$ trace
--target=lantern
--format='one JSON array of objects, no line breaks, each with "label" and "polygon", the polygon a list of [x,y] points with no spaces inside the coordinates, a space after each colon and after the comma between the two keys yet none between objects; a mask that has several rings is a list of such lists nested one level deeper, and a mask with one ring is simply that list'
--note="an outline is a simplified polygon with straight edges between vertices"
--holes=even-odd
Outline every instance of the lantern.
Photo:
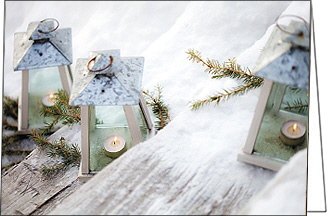
[{"label": "lantern", "polygon": [[91,177],[116,158],[135,145],[151,137],[154,133],[154,128],[141,90],[144,59],[143,57],[120,57],[120,50],[104,50],[89,52],[89,58],[78,59],[73,76],[73,82],[72,91],[70,97],[70,105],[81,107],[81,163],[79,177],[86,180]]},{"label": "lantern", "polygon": [[308,144],[308,101],[309,65],[309,28],[306,21],[301,22],[292,20],[288,26],[278,25],[278,18],[277,23],[258,60],[255,67],[255,75],[263,77],[264,81],[246,142],[241,153],[238,154],[238,160],[244,162],[277,171],[289,160],[289,158],[302,149],[307,148]]},{"label": "lantern", "polygon": [[72,40],[70,28],[58,29],[59,23],[56,19],[48,18],[38,22],[31,22],[28,26],[27,32],[23,32],[15,33],[14,38],[14,57],[13,61],[14,67],[14,71],[22,71],[22,76],[21,93],[19,98],[18,121],[18,132],[23,133],[28,133],[30,129],[36,129],[45,126],[47,119],[40,116],[40,112],[43,106],[53,106],[54,93],[60,89],[64,89],[69,95],[71,86],[72,78],[70,70],[70,65],[72,62]]}]

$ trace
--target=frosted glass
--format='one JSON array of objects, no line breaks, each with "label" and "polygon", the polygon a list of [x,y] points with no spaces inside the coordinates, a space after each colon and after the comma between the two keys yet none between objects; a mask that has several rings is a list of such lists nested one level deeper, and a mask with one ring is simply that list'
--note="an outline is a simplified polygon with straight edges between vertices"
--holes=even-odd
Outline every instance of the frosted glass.
[{"label": "frosted glass", "polygon": [[[273,99],[277,92],[275,91],[271,91],[263,117],[261,125],[257,136],[253,154],[265,156],[276,160],[283,161],[288,161],[290,157],[300,150],[306,148],[308,144],[308,131],[306,131],[305,141],[301,144],[296,146],[290,146],[283,143],[280,138],[280,130],[283,123],[288,120],[292,119],[300,121],[308,128],[308,109],[300,114],[296,109],[290,110],[285,109],[287,102],[289,102],[291,106],[295,100],[299,99],[304,102],[308,103],[308,98],[306,90],[293,88],[294,87],[287,86],[284,95],[282,95],[282,99],[279,111],[273,113],[272,106],[275,103]],[[279,86],[284,86],[274,82],[272,90]]]}]

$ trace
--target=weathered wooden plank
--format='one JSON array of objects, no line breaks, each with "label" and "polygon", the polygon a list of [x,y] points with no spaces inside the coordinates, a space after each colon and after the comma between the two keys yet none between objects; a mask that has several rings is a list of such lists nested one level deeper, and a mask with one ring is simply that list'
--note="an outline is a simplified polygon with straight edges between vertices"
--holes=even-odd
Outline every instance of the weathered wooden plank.
[{"label": "weathered wooden plank", "polygon": [[31,213],[31,215],[45,215],[52,211],[56,206],[57,205],[63,201],[61,200],[63,200],[69,196],[83,184],[83,182],[78,179],[76,179],[73,183],[64,188],[55,196],[54,196],[41,206]]},{"label": "weathered wooden plank", "polygon": [[[8,215],[15,215],[20,214],[29,215],[49,200],[51,199],[64,189],[70,185],[77,179],[78,173],[78,168],[74,167],[67,170],[66,172],[59,174],[53,178],[49,179],[43,177],[39,170],[42,165],[51,163],[54,159],[49,158],[44,150],[41,150],[37,148],[19,164],[4,173],[2,177],[2,187],[1,214]],[[80,125],[76,125],[72,127],[65,126],[49,137],[48,140],[60,139],[58,138],[63,137],[70,143],[80,143]]]},{"label": "weathered wooden plank", "polygon": [[[196,214],[200,215],[211,214],[234,214],[247,203],[250,198],[255,194],[274,176],[274,172],[238,162],[235,157],[240,148],[222,146],[218,148],[218,143],[205,142],[203,137],[192,136],[184,132],[185,124],[176,125],[172,123],[151,139],[132,148],[106,167],[67,198],[49,214],[56,215],[77,215],[81,214],[94,215],[131,214],[135,215],[146,214],[158,214],[187,215]],[[231,141],[230,145],[241,145],[237,142]],[[202,130],[203,124],[194,123]],[[189,119],[193,119],[194,112],[185,115],[191,115]],[[216,134],[209,134],[209,136],[219,136]],[[236,124],[240,122],[231,121]],[[231,152],[236,150],[236,154]]]}]

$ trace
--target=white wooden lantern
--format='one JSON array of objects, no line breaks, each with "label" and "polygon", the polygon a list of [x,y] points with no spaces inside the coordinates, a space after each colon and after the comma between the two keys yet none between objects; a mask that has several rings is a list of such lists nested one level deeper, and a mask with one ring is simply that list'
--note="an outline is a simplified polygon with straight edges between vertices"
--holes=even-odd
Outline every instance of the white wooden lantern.
[{"label": "white wooden lantern", "polygon": [[[308,147],[308,101],[309,65],[309,28],[306,22],[291,21],[288,26],[276,25],[259,58],[254,70],[255,75],[265,78],[262,88],[245,146],[238,155],[238,160],[244,162],[277,171],[297,152]],[[294,105],[299,105],[299,109],[294,109]]]},{"label": "white wooden lantern", "polygon": [[18,133],[29,133],[30,129],[36,129],[44,127],[47,120],[43,117],[39,115],[43,106],[49,106],[53,105],[53,99],[54,93],[63,88],[69,95],[72,81],[72,77],[70,69],[70,65],[72,62],[72,37],[70,28],[58,29],[59,23],[56,19],[48,18],[41,21],[35,22],[31,22],[28,26],[27,32],[23,32],[15,33],[14,38],[14,60],[13,58],[14,71],[22,71],[22,76],[21,93],[19,98],[18,121]]},{"label": "white wooden lantern", "polygon": [[120,57],[120,50],[104,50],[89,52],[89,58],[78,59],[73,76],[73,82],[72,91],[70,97],[70,105],[81,107],[81,148],[82,156],[79,176],[86,180],[92,176],[128,149],[141,142],[146,140],[154,134],[154,127],[152,122],[141,91],[144,57]]}]

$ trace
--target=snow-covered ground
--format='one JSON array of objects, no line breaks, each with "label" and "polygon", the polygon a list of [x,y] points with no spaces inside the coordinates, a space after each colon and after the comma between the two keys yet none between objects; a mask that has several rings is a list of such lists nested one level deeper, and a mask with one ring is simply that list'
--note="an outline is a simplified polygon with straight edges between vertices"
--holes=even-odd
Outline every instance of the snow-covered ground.
[{"label": "snow-covered ground", "polygon": [[[184,167],[187,163],[200,169],[199,173],[206,173],[203,167],[212,168],[215,173],[230,173],[225,175],[226,181],[237,181],[236,178],[248,174],[254,177],[238,180],[240,184],[251,179],[256,182],[251,184],[251,191],[258,192],[273,179],[270,187],[279,189],[273,194],[268,188],[266,192],[273,195],[275,199],[268,199],[260,194],[260,198],[254,203],[267,203],[258,207],[260,212],[273,202],[279,206],[276,213],[286,213],[293,206],[300,209],[304,204],[301,197],[291,196],[291,206],[279,205],[288,199],[289,193],[284,199],[280,198],[283,186],[273,172],[236,162],[236,157],[246,139],[259,95],[259,89],[242,96],[234,98],[217,106],[210,105],[197,111],[191,111],[189,107],[190,102],[226,88],[234,87],[237,83],[231,79],[211,80],[208,74],[203,72],[205,68],[188,60],[186,52],[190,47],[199,50],[205,58],[217,59],[222,62],[230,58],[236,57],[239,64],[252,69],[258,56],[274,25],[275,19],[283,13],[297,15],[309,20],[309,1],[292,2],[284,1],[236,1],[200,2],[196,1],[166,2],[105,2],[68,2],[64,1],[56,2],[20,2],[12,1],[6,3],[4,74],[4,95],[19,96],[21,72],[13,72],[12,66],[13,46],[13,33],[26,31],[28,23],[51,17],[56,18],[60,23],[60,28],[68,27],[72,28],[73,38],[73,69],[77,58],[86,58],[89,51],[98,50],[121,49],[121,56],[145,56],[143,88],[152,90],[157,83],[163,87],[164,100],[171,107],[172,122],[155,137],[141,145],[156,144],[160,146],[175,145],[174,151],[182,152],[171,157],[169,152],[166,163],[175,163]],[[301,196],[306,189],[302,178],[296,179],[292,174],[288,184],[300,186],[294,188]],[[176,211],[174,209],[162,210],[169,214]],[[294,162],[287,169],[294,172]],[[212,166],[201,166],[216,161]]]}]

